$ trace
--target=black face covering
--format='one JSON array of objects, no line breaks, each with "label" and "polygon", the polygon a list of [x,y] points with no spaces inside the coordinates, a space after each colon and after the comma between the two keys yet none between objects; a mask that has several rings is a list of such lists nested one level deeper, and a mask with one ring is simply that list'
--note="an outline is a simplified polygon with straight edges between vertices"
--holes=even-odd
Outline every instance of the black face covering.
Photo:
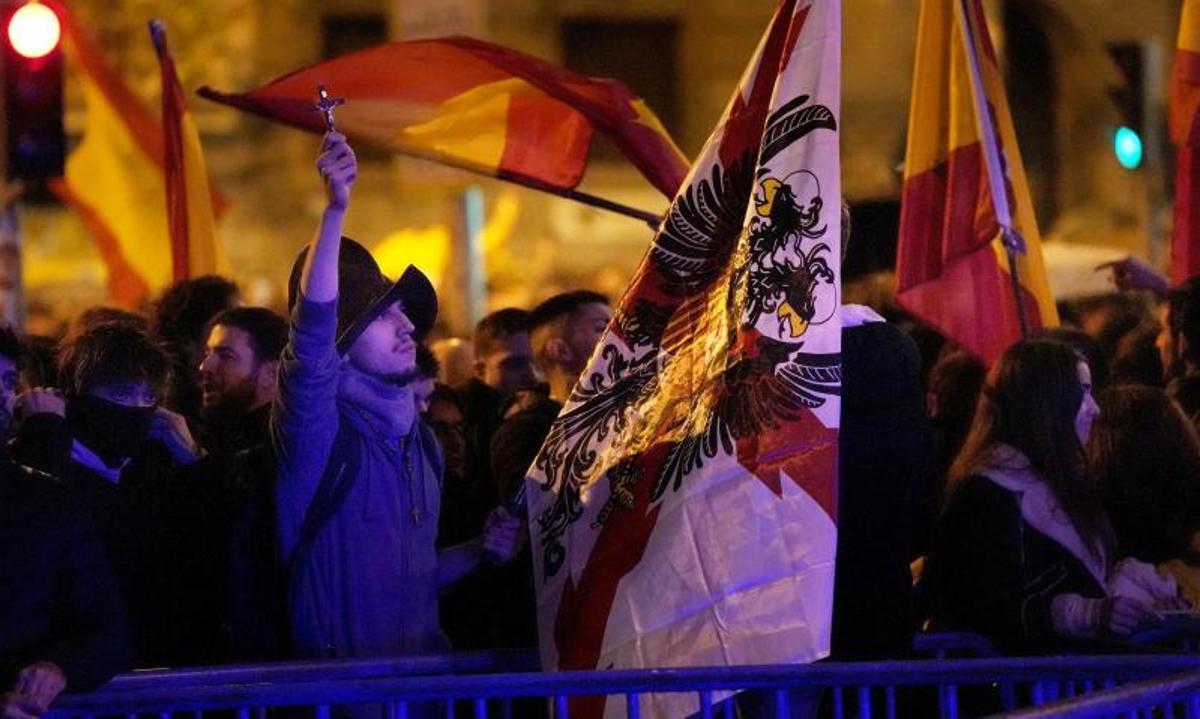
[{"label": "black face covering", "polygon": [[94,452],[110,467],[115,467],[134,454],[140,444],[147,438],[155,412],[155,407],[132,407],[85,395],[72,398],[67,409],[67,418],[74,438]]}]

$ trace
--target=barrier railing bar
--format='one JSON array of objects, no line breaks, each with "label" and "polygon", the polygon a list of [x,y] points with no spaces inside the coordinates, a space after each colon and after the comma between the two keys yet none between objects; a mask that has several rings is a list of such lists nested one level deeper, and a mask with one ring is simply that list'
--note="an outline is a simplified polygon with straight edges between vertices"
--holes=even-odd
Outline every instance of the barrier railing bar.
[{"label": "barrier railing bar", "polygon": [[475,719],[488,719],[487,699],[479,698],[475,702]]},{"label": "barrier railing bar", "polygon": [[370,678],[407,675],[463,674],[541,672],[540,658],[536,650],[497,650],[420,656],[385,658],[291,661],[287,662],[196,667],[140,669],[117,676],[105,686],[104,691],[120,691],[148,687],[163,688],[177,686],[219,685],[268,682],[300,682],[323,679],[341,679]]},{"label": "barrier railing bar", "polygon": [[[1127,655],[1110,657],[1032,657],[903,662],[833,663],[782,666],[686,668],[514,674],[378,676],[396,665],[421,666],[422,662],[382,660],[372,662],[314,663],[259,666],[253,674],[248,667],[215,670],[209,675],[196,669],[126,675],[95,694],[63,696],[51,711],[55,717],[194,711],[259,706],[292,706],[376,702],[490,698],[503,697],[710,691],[870,685],[885,677],[890,685],[991,684],[1001,677],[1008,682],[1035,682],[1035,694],[1046,682],[1097,679],[1137,680],[1200,670],[1200,655]],[[244,681],[219,684],[216,676],[240,676]],[[323,667],[322,679],[312,679],[317,667]]]},{"label": "barrier railing bar", "polygon": [[835,719],[845,719],[845,713],[843,687],[839,686],[832,687],[833,703],[833,710]]},{"label": "barrier railing bar", "polygon": [[885,687],[885,697],[886,719],[896,719],[897,714],[896,697],[896,688],[890,685]]},{"label": "barrier railing bar", "polygon": [[640,695],[636,693],[628,693],[626,695],[627,719],[640,719],[640,704],[639,699]]},{"label": "barrier railing bar", "polygon": [[861,686],[858,691],[858,715],[859,719],[872,719],[871,702],[871,686]]},{"label": "barrier railing bar", "polygon": [[557,695],[554,699],[554,715],[555,719],[568,719],[569,715],[569,704],[568,697],[564,695]]},{"label": "barrier railing bar", "polygon": [[1141,709],[1161,706],[1166,707],[1177,700],[1186,699],[1193,702],[1200,691],[1200,672],[1193,672],[1179,676],[1139,682],[1081,697],[1056,701],[1040,706],[999,715],[1011,719],[1074,719],[1126,713],[1136,717]]},{"label": "barrier railing bar", "polygon": [[777,719],[789,719],[790,715],[789,698],[787,689],[777,689],[774,694],[774,698],[775,712]]},{"label": "barrier railing bar", "polygon": [[698,696],[700,708],[701,719],[714,719],[713,714],[713,710],[712,693],[708,691],[699,691]]},{"label": "barrier railing bar", "polygon": [[958,703],[957,685],[951,684],[944,688],[946,701],[943,708],[944,716],[948,719],[958,719],[959,714]]}]

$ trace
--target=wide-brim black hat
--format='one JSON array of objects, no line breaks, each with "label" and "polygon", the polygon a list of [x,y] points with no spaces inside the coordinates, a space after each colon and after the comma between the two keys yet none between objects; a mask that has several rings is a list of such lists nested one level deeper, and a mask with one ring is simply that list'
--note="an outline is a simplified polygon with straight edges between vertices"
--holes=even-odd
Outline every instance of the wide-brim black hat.
[{"label": "wide-brim black hat", "polygon": [[[352,239],[343,237],[341,241],[338,264],[339,292],[337,314],[337,352],[345,354],[370,323],[398,300],[402,302],[404,314],[414,326],[414,338],[421,341],[432,328],[437,314],[437,298],[435,289],[429,279],[415,266],[409,265],[398,280],[393,282],[386,278],[367,249]],[[299,280],[309,247],[305,246],[294,263],[289,281],[288,296],[289,310],[293,309],[299,293]]]}]

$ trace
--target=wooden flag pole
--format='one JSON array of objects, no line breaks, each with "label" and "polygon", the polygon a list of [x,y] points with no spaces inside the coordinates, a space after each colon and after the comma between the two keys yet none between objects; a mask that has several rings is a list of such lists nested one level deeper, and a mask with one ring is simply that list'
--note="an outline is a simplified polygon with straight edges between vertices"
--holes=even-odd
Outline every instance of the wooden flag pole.
[{"label": "wooden flag pole", "polygon": [[[961,27],[971,77],[972,93],[991,194],[998,224],[1008,260],[1012,287],[1022,338],[1027,339],[1030,333],[1026,309],[1018,272],[1018,255],[1026,252],[1025,242],[1016,229],[1006,181],[1002,151],[999,145],[993,110],[986,97],[972,20],[971,5],[976,0],[959,0]],[[986,26],[981,30],[986,33]]]}]

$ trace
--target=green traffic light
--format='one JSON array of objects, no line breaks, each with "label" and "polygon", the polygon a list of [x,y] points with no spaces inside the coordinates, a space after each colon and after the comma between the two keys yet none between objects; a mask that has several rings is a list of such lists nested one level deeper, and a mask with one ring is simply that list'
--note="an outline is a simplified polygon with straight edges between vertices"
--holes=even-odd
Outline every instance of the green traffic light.
[{"label": "green traffic light", "polygon": [[1143,155],[1143,143],[1137,132],[1126,126],[1120,126],[1114,136],[1114,152],[1119,163],[1122,167],[1132,170],[1140,166]]}]

